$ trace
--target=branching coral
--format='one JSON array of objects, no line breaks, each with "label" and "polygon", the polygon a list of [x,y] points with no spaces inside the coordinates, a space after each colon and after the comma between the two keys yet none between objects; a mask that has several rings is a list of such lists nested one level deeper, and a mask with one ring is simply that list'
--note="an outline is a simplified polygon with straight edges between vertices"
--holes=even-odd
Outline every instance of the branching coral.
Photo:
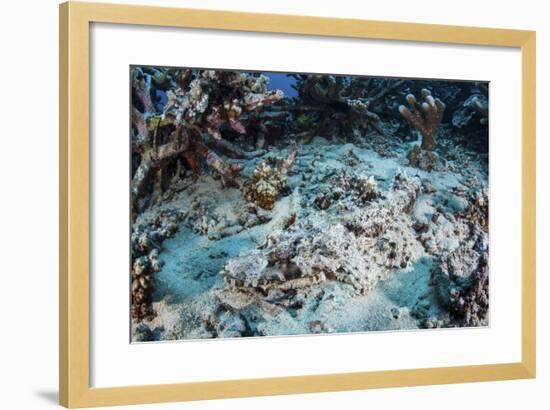
[{"label": "branching coral", "polygon": [[163,192],[174,178],[178,178],[177,172],[181,167],[182,162],[196,174],[200,172],[201,164],[208,166],[221,180],[224,186],[238,186],[236,179],[243,168],[241,164],[229,163],[223,160],[218,153],[222,153],[231,158],[249,158],[261,153],[245,151],[223,138],[224,129],[241,135],[247,132],[241,118],[244,113],[258,110],[283,98],[282,91],[267,89],[268,80],[266,76],[228,71],[200,70],[181,70],[140,67],[134,67],[132,71],[132,151],[135,158],[132,185],[132,205],[135,213],[150,201],[150,197]]},{"label": "branching coral", "polygon": [[402,85],[404,81],[398,80],[380,81],[372,79],[360,79],[330,75],[295,75],[297,82],[295,86],[298,93],[297,104],[289,108],[295,113],[298,131],[301,130],[307,141],[318,135],[331,139],[336,138],[346,141],[353,137],[355,131],[366,131],[371,127],[384,136],[384,132],[380,126],[380,117],[370,109],[371,105],[381,99],[390,91]]},{"label": "branching coral", "polygon": [[255,203],[263,209],[272,210],[279,195],[288,191],[287,175],[296,158],[297,152],[297,147],[295,143],[292,147],[290,155],[287,159],[276,159],[271,157],[257,165],[253,171],[250,179],[243,184],[242,192],[246,200]]},{"label": "branching coral", "polygon": [[405,96],[410,108],[408,108],[403,105],[399,106],[399,112],[410,124],[422,134],[422,140],[421,149],[429,151],[433,151],[435,144],[434,138],[437,129],[442,119],[445,108],[445,104],[439,99],[433,97],[428,89],[422,89],[421,93],[424,100],[419,106],[415,97],[412,93]]}]

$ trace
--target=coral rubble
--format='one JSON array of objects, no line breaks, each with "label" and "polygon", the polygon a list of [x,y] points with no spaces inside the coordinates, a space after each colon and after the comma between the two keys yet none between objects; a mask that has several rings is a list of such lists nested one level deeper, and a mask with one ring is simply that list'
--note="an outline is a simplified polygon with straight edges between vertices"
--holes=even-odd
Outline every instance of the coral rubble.
[{"label": "coral rubble", "polygon": [[389,269],[408,269],[420,253],[420,247],[416,242],[411,228],[412,222],[408,216],[420,191],[420,183],[403,173],[398,173],[386,198],[344,215],[340,223],[330,224],[314,215],[297,222],[287,229],[269,235],[267,246],[260,250],[254,250],[229,260],[221,273],[226,283],[233,287],[248,287],[260,289],[264,292],[272,288],[285,291],[307,286],[328,280],[336,280],[349,283],[359,292],[366,292],[387,275]]}]

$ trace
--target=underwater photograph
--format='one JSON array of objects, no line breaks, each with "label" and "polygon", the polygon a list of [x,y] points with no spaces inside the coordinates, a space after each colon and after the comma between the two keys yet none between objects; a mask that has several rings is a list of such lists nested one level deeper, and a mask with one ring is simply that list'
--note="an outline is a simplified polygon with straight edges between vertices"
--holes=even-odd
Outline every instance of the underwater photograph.
[{"label": "underwater photograph", "polygon": [[304,335],[489,326],[489,82],[476,81],[251,71],[133,65],[129,69],[131,178],[130,183],[130,337],[132,342],[248,337]]}]

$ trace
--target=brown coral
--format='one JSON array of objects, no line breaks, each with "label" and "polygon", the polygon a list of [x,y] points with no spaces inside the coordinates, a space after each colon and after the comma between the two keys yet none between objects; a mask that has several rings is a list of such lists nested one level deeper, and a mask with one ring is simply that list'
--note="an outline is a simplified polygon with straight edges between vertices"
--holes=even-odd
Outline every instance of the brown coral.
[{"label": "brown coral", "polygon": [[297,151],[297,147],[295,143],[289,156],[286,160],[271,158],[257,165],[253,171],[250,179],[244,183],[242,191],[243,195],[247,201],[255,203],[262,208],[268,210],[272,210],[279,195],[288,191],[288,184],[287,175],[289,170],[296,159]]},{"label": "brown coral", "polygon": [[438,98],[434,98],[429,90],[423,88],[421,92],[424,102],[419,106],[415,97],[412,93],[405,96],[410,108],[408,108],[403,105],[399,106],[399,112],[415,129],[419,130],[422,135],[422,143],[421,148],[425,150],[431,151],[435,148],[434,135],[442,119],[445,108],[445,104]]}]

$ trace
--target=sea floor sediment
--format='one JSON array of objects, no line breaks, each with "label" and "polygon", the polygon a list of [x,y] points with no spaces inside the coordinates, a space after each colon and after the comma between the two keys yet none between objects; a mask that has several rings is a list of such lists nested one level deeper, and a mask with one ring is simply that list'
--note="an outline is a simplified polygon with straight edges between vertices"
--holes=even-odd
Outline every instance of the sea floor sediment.
[{"label": "sea floor sediment", "polygon": [[[141,341],[293,335],[327,333],[378,331],[488,325],[488,319],[480,312],[459,313],[453,296],[476,285],[472,282],[488,252],[488,235],[468,216],[476,196],[487,188],[487,171],[483,158],[466,151],[459,157],[463,164],[449,162],[436,170],[426,171],[409,165],[406,156],[412,143],[404,143],[394,148],[391,155],[382,156],[366,144],[338,143],[317,136],[311,143],[300,145],[287,176],[287,190],[274,201],[273,209],[264,209],[249,202],[238,187],[221,188],[220,180],[206,173],[199,176],[188,174],[189,181],[160,203],[152,206],[138,216],[134,226],[145,226],[163,215],[179,214],[172,234],[162,241],[158,254],[160,268],[156,274],[152,306],[155,314],[132,324],[132,341]],[[250,176],[258,166],[270,158],[288,158],[293,149],[290,145],[273,147],[264,155],[243,161],[243,176]]]}]

